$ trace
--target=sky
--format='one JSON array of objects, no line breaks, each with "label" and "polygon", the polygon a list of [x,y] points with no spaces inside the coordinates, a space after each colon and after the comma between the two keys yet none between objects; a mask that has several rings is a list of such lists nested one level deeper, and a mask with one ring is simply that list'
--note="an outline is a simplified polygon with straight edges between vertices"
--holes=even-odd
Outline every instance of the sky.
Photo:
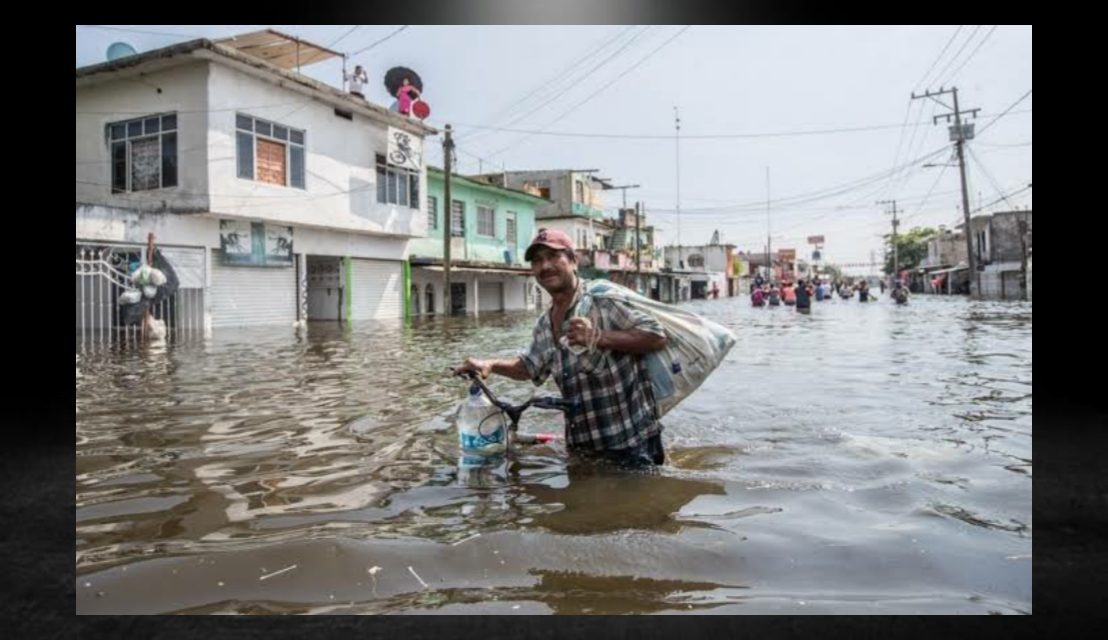
[{"label": "sky", "polygon": [[[422,78],[432,126],[453,125],[460,174],[517,169],[593,169],[616,185],[641,185],[625,190],[628,205],[640,200],[661,244],[706,244],[714,231],[741,250],[764,252],[768,235],[773,249],[794,247],[802,258],[810,255],[809,236],[823,235],[823,260],[848,266],[847,273],[865,273],[871,259],[882,260],[884,235],[891,230],[890,200],[896,200],[901,233],[917,226],[953,226],[962,220],[959,172],[945,121],[933,117],[952,112],[952,94],[912,100],[912,95],[956,87],[961,110],[977,109],[975,138],[966,144],[966,171],[971,213],[1031,208],[1032,27],[1007,25],[859,26],[604,25],[600,26],[250,25],[81,25],[76,27],[76,67],[104,62],[109,44],[125,41],[141,53],[199,37],[219,38],[269,27],[348,54],[347,68],[361,63],[369,73],[368,100],[387,106],[392,102],[382,82],[386,70],[399,64],[414,69]],[[302,68],[301,73],[341,88],[342,60],[334,59]],[[428,141],[430,162],[442,166],[441,139]],[[623,190],[604,194],[613,215],[623,201]],[[680,137],[675,130],[675,107],[680,118]]]}]

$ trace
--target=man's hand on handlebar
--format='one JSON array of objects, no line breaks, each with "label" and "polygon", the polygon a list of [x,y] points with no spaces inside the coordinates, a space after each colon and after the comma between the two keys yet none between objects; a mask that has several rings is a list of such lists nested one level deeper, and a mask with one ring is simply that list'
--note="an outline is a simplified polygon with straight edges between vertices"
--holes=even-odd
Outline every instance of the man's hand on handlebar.
[{"label": "man's hand on handlebar", "polygon": [[488,378],[492,371],[492,364],[491,362],[470,357],[465,360],[463,364],[453,369],[454,375],[463,375],[468,372],[473,372],[478,374],[483,380]]}]

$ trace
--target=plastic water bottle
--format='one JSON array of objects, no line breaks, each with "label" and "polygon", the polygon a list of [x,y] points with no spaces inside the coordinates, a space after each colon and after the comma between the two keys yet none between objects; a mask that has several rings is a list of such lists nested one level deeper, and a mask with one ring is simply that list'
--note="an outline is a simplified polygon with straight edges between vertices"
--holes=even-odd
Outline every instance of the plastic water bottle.
[{"label": "plastic water bottle", "polygon": [[461,451],[462,455],[468,458],[497,456],[506,450],[506,423],[500,409],[493,405],[475,382],[470,388],[467,400],[458,409],[457,422]]}]

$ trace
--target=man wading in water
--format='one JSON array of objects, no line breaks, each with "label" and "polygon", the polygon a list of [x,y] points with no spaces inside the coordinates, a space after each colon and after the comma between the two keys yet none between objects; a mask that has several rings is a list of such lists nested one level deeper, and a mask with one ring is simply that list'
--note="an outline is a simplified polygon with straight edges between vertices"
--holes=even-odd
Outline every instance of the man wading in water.
[{"label": "man wading in water", "polygon": [[[565,413],[565,435],[568,449],[575,453],[593,454],[626,466],[663,465],[664,453],[655,398],[642,355],[665,347],[667,340],[662,325],[654,318],[621,302],[601,297],[592,298],[592,307],[586,317],[575,315],[587,282],[578,277],[573,243],[565,232],[541,229],[524,255],[531,264],[532,275],[553,298],[551,308],[536,321],[531,346],[517,357],[499,360],[483,360],[470,357],[453,371],[458,375],[472,370],[484,378],[494,373],[517,380],[530,380],[538,387],[552,374],[563,397],[574,405]],[[587,348],[577,355],[569,346]]]}]

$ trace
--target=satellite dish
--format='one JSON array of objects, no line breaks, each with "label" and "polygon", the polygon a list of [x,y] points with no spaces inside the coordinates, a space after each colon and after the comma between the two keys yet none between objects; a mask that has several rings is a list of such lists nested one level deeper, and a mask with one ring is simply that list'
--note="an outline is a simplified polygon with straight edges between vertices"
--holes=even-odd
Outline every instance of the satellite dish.
[{"label": "satellite dish", "polygon": [[136,55],[136,50],[129,44],[122,42],[114,42],[107,48],[106,55],[108,61],[114,61],[129,56]]}]

